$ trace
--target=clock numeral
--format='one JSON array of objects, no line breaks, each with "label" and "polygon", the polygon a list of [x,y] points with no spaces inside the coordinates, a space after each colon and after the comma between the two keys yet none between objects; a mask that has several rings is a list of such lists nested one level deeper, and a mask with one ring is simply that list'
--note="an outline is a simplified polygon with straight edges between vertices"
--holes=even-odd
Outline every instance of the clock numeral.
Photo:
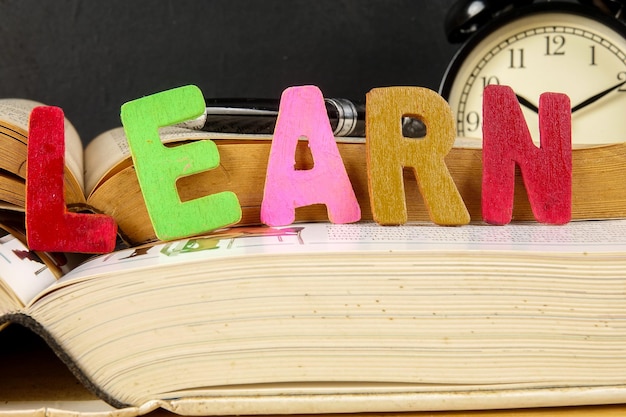
[{"label": "clock numeral", "polygon": [[509,49],[510,61],[510,63],[509,68],[514,69],[523,69],[525,68],[524,63],[524,50],[525,49],[522,48],[518,49]]},{"label": "clock numeral", "polygon": [[[626,83],[626,71],[622,71],[618,73],[617,77],[618,81],[625,81]],[[623,85],[616,91],[621,92],[626,92],[626,85]]]},{"label": "clock numeral", "polygon": [[487,85],[500,85],[500,81],[497,76],[484,76],[482,77],[481,77],[483,86],[483,90]]},{"label": "clock numeral", "polygon": [[591,45],[590,47],[591,51],[591,60],[590,64],[591,66],[595,66],[597,65],[596,62],[595,49],[595,45]]},{"label": "clock numeral", "polygon": [[561,35],[557,35],[553,36],[545,36],[546,42],[546,51],[545,55],[550,56],[554,56],[565,55],[565,51],[563,49],[565,45],[565,37]]},{"label": "clock numeral", "polygon": [[475,111],[470,111],[466,116],[465,120],[467,124],[466,132],[473,132],[477,131],[480,126],[480,117],[479,113]]}]

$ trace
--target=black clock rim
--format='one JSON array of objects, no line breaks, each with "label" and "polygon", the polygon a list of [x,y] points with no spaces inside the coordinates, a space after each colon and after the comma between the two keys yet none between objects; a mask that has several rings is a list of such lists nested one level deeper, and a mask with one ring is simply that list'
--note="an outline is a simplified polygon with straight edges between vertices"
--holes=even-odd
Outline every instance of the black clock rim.
[{"label": "black clock rim", "polygon": [[599,22],[612,29],[626,38],[626,25],[613,17],[601,13],[590,8],[576,3],[554,2],[549,2],[518,7],[492,20],[475,33],[458,49],[445,70],[438,92],[445,100],[449,100],[449,96],[453,83],[462,64],[477,45],[493,31],[517,19],[533,15],[556,12],[567,13],[584,17]]}]

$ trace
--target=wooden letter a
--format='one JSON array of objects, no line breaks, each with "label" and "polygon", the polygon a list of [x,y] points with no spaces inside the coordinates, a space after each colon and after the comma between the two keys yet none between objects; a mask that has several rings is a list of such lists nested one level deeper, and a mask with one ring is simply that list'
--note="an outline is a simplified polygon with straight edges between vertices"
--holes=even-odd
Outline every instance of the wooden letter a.
[{"label": "wooden letter a", "polygon": [[[281,226],[291,224],[295,219],[295,208],[308,205],[321,203],[327,206],[330,221],[334,223],[346,223],[358,221],[361,215],[360,208],[336,144],[329,121],[321,91],[316,86],[291,87],[284,91],[281,98],[278,118],[275,129],[268,165],[263,199],[261,209],[261,222],[271,226]],[[298,170],[294,169],[296,146],[301,136],[307,137],[315,167],[307,170]]]}]

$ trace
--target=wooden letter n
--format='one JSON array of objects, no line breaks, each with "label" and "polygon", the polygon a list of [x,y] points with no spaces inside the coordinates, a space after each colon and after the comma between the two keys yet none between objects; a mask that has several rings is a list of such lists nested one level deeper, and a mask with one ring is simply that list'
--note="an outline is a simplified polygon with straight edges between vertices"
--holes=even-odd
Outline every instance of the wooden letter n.
[{"label": "wooden letter n", "polygon": [[563,94],[545,93],[540,96],[539,112],[540,147],[535,146],[533,142],[516,96],[510,87],[498,85],[489,85],[484,89],[483,106],[483,167],[482,190],[482,215],[484,222],[501,225],[509,223],[512,219],[515,182],[515,165],[519,165],[533,214],[538,222],[550,224],[564,224],[571,221],[572,175],[571,115],[569,98]]}]

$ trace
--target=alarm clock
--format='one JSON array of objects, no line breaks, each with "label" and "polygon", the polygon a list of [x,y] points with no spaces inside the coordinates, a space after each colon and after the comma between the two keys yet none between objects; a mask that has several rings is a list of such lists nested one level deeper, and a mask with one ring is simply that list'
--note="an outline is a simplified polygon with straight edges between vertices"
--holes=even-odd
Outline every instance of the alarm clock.
[{"label": "alarm clock", "polygon": [[538,114],[539,96],[545,92],[565,93],[570,99],[572,116],[572,145],[593,145],[626,141],[626,0],[567,1],[499,0],[463,0],[454,4],[446,17],[446,30],[449,41],[463,43],[446,70],[439,92],[449,103],[455,116],[457,136],[482,139],[482,92],[486,85],[495,84],[510,86],[516,94],[534,141],[539,143]]}]

